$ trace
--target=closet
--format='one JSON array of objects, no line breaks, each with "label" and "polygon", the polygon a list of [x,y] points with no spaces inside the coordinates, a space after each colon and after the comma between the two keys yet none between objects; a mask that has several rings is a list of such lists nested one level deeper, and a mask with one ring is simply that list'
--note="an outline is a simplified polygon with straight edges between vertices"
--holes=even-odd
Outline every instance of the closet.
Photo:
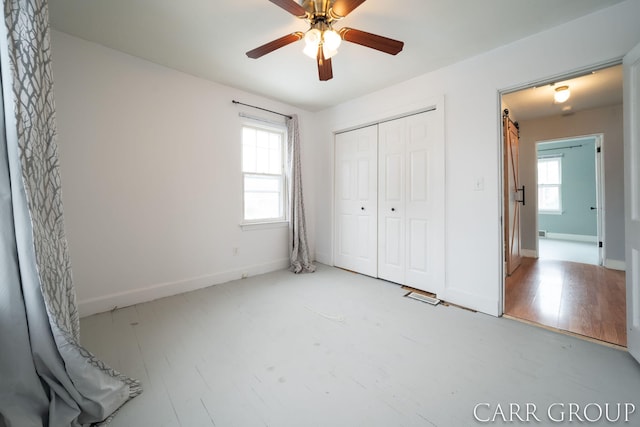
[{"label": "closet", "polygon": [[444,152],[442,115],[434,110],[384,122],[352,131],[336,134],[335,145],[335,239],[334,266],[435,293],[444,289]]}]

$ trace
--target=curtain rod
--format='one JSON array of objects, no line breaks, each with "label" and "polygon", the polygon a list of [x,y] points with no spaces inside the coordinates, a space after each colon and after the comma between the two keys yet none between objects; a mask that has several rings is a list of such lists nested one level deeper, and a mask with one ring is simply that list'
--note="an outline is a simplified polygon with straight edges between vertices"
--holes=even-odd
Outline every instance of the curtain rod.
[{"label": "curtain rod", "polygon": [[243,103],[235,100],[231,100],[233,104],[237,104],[253,108],[272,113],[285,117],[292,120],[292,116],[274,111],[273,110],[269,110],[264,108],[248,104]]},{"label": "curtain rod", "polygon": [[579,144],[581,145],[574,145],[565,147],[551,148],[543,149],[539,149],[538,152],[543,151],[551,151],[555,150],[568,149],[579,148],[583,146],[583,144]]}]

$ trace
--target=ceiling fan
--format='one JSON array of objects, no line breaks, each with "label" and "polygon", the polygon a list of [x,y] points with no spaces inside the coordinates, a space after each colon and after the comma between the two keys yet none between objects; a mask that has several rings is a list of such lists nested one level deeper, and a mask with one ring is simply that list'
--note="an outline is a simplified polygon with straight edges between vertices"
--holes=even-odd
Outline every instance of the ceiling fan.
[{"label": "ceiling fan", "polygon": [[299,31],[286,35],[247,52],[246,55],[250,58],[256,59],[299,40],[305,39],[305,46],[304,53],[317,60],[319,79],[323,81],[330,80],[333,76],[331,58],[335,55],[342,40],[378,50],[393,55],[398,54],[403,48],[404,42],[347,27],[335,31],[332,25],[346,16],[367,0],[301,0],[299,4],[294,0],[268,0],[300,19],[306,20],[310,26],[309,30],[305,33]]}]

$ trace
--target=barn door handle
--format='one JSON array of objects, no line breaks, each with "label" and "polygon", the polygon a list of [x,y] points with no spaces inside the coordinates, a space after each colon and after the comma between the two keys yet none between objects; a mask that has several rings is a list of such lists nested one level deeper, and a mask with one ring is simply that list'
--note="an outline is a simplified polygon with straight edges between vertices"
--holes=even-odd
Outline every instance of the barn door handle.
[{"label": "barn door handle", "polygon": [[523,185],[521,189],[516,189],[516,192],[522,192],[522,199],[520,200],[515,200],[518,202],[522,203],[523,206],[525,206],[526,202],[526,197],[525,186]]}]

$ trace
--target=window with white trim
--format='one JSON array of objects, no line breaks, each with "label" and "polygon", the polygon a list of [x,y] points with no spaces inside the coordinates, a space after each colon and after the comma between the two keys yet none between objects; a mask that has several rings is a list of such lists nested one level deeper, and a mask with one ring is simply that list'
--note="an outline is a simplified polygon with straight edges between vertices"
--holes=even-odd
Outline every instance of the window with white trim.
[{"label": "window with white trim", "polygon": [[557,156],[547,157],[538,158],[538,211],[541,213],[556,214],[562,214],[562,157]]},{"label": "window with white trim", "polygon": [[243,184],[243,223],[281,222],[286,220],[286,183],[284,169],[284,157],[286,134],[284,126],[257,124],[252,122],[242,124],[242,162]]}]

